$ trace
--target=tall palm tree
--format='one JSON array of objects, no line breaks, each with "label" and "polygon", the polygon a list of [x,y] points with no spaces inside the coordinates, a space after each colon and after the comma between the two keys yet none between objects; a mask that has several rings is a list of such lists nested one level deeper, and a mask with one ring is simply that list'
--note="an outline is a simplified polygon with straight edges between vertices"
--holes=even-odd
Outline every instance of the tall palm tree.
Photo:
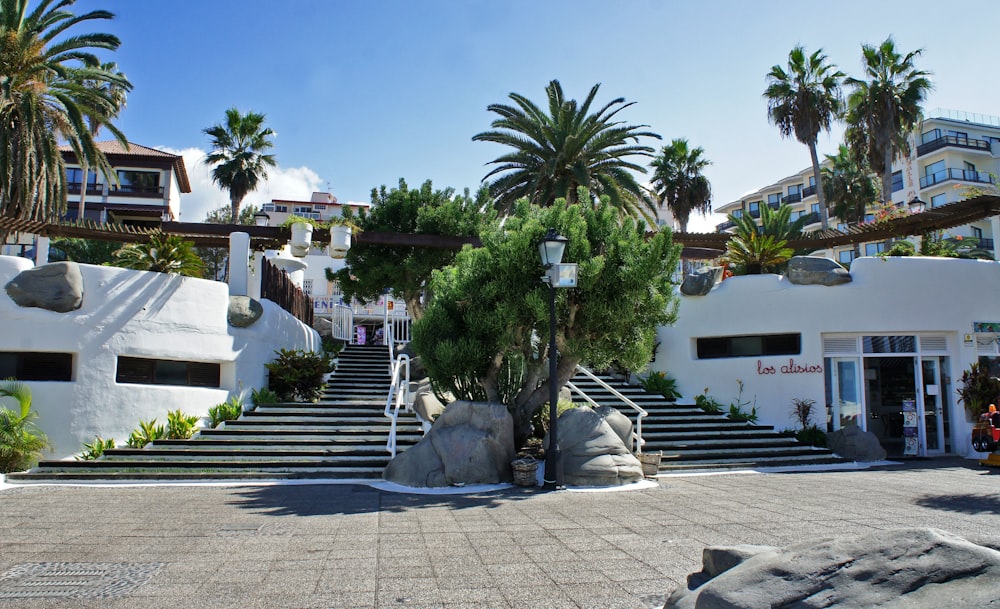
[{"label": "tall palm tree", "polygon": [[501,116],[490,124],[493,130],[475,134],[472,141],[491,141],[515,149],[488,164],[496,166],[485,176],[484,181],[498,175],[488,186],[500,212],[509,212],[517,200],[526,198],[541,206],[551,206],[557,198],[565,198],[568,204],[577,203],[578,187],[588,187],[592,197],[608,196],[612,205],[630,215],[650,218],[654,206],[630,171],[645,173],[645,168],[628,160],[634,156],[652,156],[654,149],[639,143],[642,137],[661,138],[657,134],[641,130],[648,125],[629,125],[615,119],[618,113],[634,104],[618,97],[591,114],[591,107],[600,85],[594,85],[582,104],[565,99],[559,80],[552,80],[546,88],[548,103],[547,113],[522,95],[515,93],[509,95],[516,105],[492,104],[487,109]]},{"label": "tall palm tree", "polygon": [[929,72],[917,69],[913,62],[922,52],[922,48],[903,55],[897,51],[893,39],[889,37],[877,47],[869,45],[862,45],[865,79],[847,78],[844,83],[853,88],[848,98],[847,139],[856,156],[866,158],[871,166],[882,178],[882,202],[891,202],[892,163],[895,157],[910,153],[907,137],[922,118],[922,104],[932,87]]},{"label": "tall palm tree", "polygon": [[857,159],[848,146],[841,144],[836,155],[826,155],[827,165],[822,168],[824,192],[835,216],[845,223],[856,223],[862,221],[869,205],[877,201],[880,193],[879,182],[874,177],[865,158]]},{"label": "tall palm tree", "polygon": [[840,116],[843,105],[840,88],[844,74],[827,62],[827,58],[820,49],[807,56],[803,46],[795,46],[789,54],[787,69],[774,65],[767,75],[767,86],[763,96],[767,99],[769,120],[778,127],[784,138],[793,134],[798,141],[808,146],[819,200],[821,228],[825,230],[828,226],[828,214],[816,146],[820,131],[829,131],[833,120]]},{"label": "tall palm tree", "polygon": [[711,186],[707,177],[701,173],[712,162],[703,157],[704,151],[701,147],[690,147],[687,139],[679,138],[664,146],[658,156],[650,163],[653,170],[652,185],[659,207],[666,206],[678,223],[681,232],[686,232],[689,217],[692,212],[698,212],[703,216],[711,211]]},{"label": "tall palm tree", "polygon": [[211,144],[213,148],[204,161],[206,165],[214,166],[211,179],[220,187],[229,191],[231,208],[231,218],[240,218],[240,206],[246,195],[255,190],[268,175],[267,167],[277,167],[274,155],[264,153],[273,147],[271,139],[275,134],[271,128],[264,127],[265,115],[249,111],[242,115],[236,107],[226,110],[224,123],[204,129],[204,133],[212,139]]},{"label": "tall palm tree", "polygon": [[[115,107],[107,116],[98,116],[88,115],[86,119],[88,128],[92,138],[96,138],[102,127],[110,120],[116,119],[127,104],[127,92],[133,88],[115,62],[109,62],[99,65],[100,70],[108,74],[113,74],[119,78],[112,80],[99,80],[87,79],[83,81],[85,86],[104,92]],[[87,159],[83,157],[80,161],[83,181],[79,199],[77,219],[82,221],[85,217],[85,212],[89,166]]]},{"label": "tall palm tree", "polygon": [[119,109],[109,92],[93,83],[110,84],[126,89],[131,86],[123,75],[103,70],[94,50],[116,50],[121,43],[116,36],[102,33],[66,35],[73,26],[87,21],[112,19],[113,13],[99,9],[76,16],[67,9],[75,0],[40,0],[33,10],[28,10],[28,0],[0,0],[0,158],[0,216],[41,221],[54,218],[66,208],[65,167],[59,149],[60,138],[69,144],[78,158],[110,177],[111,165],[96,146],[85,119],[89,118],[107,127],[120,142],[126,143],[124,135],[110,123]]}]

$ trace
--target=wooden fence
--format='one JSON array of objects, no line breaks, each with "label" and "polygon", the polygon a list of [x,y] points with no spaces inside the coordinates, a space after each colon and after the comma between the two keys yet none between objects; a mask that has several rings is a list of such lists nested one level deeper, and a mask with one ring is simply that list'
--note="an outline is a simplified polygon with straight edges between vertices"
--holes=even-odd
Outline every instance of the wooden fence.
[{"label": "wooden fence", "polygon": [[261,297],[272,301],[301,321],[312,328],[313,324],[314,307],[312,298],[307,295],[297,286],[293,283],[286,272],[274,266],[265,257],[262,261]]}]

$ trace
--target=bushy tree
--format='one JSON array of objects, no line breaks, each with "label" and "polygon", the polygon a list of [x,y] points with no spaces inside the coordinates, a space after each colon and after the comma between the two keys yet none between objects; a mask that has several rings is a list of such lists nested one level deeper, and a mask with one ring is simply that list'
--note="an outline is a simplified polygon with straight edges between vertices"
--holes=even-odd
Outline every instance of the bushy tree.
[{"label": "bushy tree", "polygon": [[841,144],[836,155],[826,155],[829,166],[822,168],[823,188],[827,200],[835,216],[845,223],[860,223],[864,218],[868,207],[879,199],[880,191],[879,183],[869,168],[866,157],[858,158],[850,148]]},{"label": "bushy tree", "polygon": [[121,249],[123,244],[119,242],[105,241],[88,239],[59,237],[51,240],[49,261],[66,260],[89,264],[99,265],[110,264],[114,259],[115,252]]},{"label": "bushy tree", "polygon": [[173,273],[200,278],[204,276],[205,270],[204,262],[199,258],[192,243],[184,240],[179,235],[168,235],[156,232],[150,235],[150,241],[126,245],[115,253],[114,265],[125,268],[165,273]]},{"label": "bushy tree", "polygon": [[[424,182],[419,189],[410,189],[404,180],[400,179],[398,187],[387,191],[386,186],[372,190],[372,210],[350,219],[362,231],[455,236],[476,236],[484,222],[494,217],[488,193],[484,187],[473,199],[468,190],[457,196],[453,189],[435,190],[430,180]],[[433,271],[452,263],[456,250],[408,247],[354,243],[346,256],[347,267],[336,273],[328,272],[328,279],[339,283],[345,297],[368,301],[376,299],[388,289],[405,299],[410,316],[416,321],[422,316],[423,307],[421,298]]]},{"label": "bushy tree", "polygon": [[735,273],[757,274],[778,271],[796,252],[787,246],[787,240],[801,235],[806,216],[801,216],[794,221],[790,221],[791,207],[787,205],[782,205],[774,211],[769,205],[761,207],[761,224],[757,225],[751,215],[745,214],[739,217],[729,214],[728,219],[735,225],[735,234],[728,242],[724,261],[732,265]]},{"label": "bushy tree", "polygon": [[[516,436],[520,444],[531,434],[530,418],[548,401],[550,381],[561,387],[574,375],[578,363],[604,369],[614,361],[637,371],[646,367],[652,355],[657,327],[676,320],[676,303],[671,279],[681,248],[673,245],[670,230],[659,231],[647,239],[644,223],[623,217],[603,197],[599,204],[565,205],[564,200],[544,209],[522,200],[503,223],[493,222],[481,232],[483,248],[464,248],[451,266],[435,272],[431,284],[433,295],[422,318],[413,328],[413,346],[437,386],[465,399],[505,402],[514,419]],[[578,287],[557,290],[557,317],[556,340],[559,353],[557,379],[547,379],[549,322],[548,287],[539,280],[544,273],[537,246],[544,233],[552,227],[569,240],[563,262],[579,263]],[[588,201],[590,195],[581,188],[580,201]]]}]

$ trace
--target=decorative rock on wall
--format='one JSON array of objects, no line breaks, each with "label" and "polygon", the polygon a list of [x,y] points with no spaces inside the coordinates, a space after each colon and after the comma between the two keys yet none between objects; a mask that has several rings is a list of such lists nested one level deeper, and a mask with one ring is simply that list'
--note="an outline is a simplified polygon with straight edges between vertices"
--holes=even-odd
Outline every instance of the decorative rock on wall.
[{"label": "decorative rock on wall", "polygon": [[57,262],[22,271],[5,285],[5,289],[10,298],[20,307],[35,307],[61,313],[72,311],[80,308],[83,301],[83,278],[77,262]]},{"label": "decorative rock on wall", "polygon": [[[627,444],[631,435],[631,421],[614,408],[602,408],[599,412],[586,406],[565,411],[559,418],[559,441],[564,484],[574,486],[618,486],[642,480],[643,476],[640,462],[632,454]],[[622,418],[627,425],[626,431]]]},{"label": "decorative rock on wall", "polygon": [[703,296],[708,294],[714,286],[721,278],[723,271],[722,267],[714,266],[716,267],[706,267],[699,269],[685,277],[680,288],[680,292],[684,295],[689,296]]},{"label": "decorative rock on wall", "polygon": [[818,256],[795,256],[789,260],[785,277],[793,284],[802,285],[816,285],[833,286],[851,282],[852,278],[851,274],[832,259]]},{"label": "decorative rock on wall", "polygon": [[240,328],[248,327],[255,323],[263,314],[263,308],[260,302],[247,296],[230,296],[227,318],[229,325]]}]

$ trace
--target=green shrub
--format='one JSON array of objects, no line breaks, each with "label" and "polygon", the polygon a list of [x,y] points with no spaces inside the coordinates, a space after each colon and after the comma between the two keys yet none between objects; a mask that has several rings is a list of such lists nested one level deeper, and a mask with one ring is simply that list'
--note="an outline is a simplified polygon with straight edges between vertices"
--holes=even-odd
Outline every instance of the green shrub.
[{"label": "green shrub", "polygon": [[166,431],[163,425],[156,425],[156,419],[149,421],[140,421],[139,428],[134,430],[127,441],[127,445],[132,448],[142,448],[158,439],[162,439],[166,437]]},{"label": "green shrub", "polygon": [[742,409],[740,405],[734,403],[729,406],[728,418],[734,421],[743,422],[756,423],[758,419],[755,406],[752,408],[750,412],[747,412]]},{"label": "green shrub", "polygon": [[82,461],[95,460],[103,455],[105,450],[112,449],[116,447],[114,438],[105,440],[98,435],[92,444],[83,443],[84,450],[80,455],[76,456],[76,460]]},{"label": "green shrub", "polygon": [[27,386],[13,379],[8,379],[0,382],[0,397],[12,397],[18,402],[18,411],[0,407],[0,473],[6,473],[26,470],[35,465],[43,452],[50,444],[45,434],[38,430],[33,421],[37,418],[37,414],[31,410],[31,392]]},{"label": "green shrub", "polygon": [[251,401],[254,407],[267,404],[274,404],[280,402],[279,396],[268,388],[265,387],[260,389],[253,389],[251,393]]},{"label": "green shrub", "polygon": [[959,395],[959,401],[963,402],[967,411],[974,420],[987,411],[989,404],[1000,404],[1000,379],[990,376],[987,367],[981,365],[977,362],[973,362],[968,369],[964,371],[960,380],[961,386],[957,391]]},{"label": "green shrub", "polygon": [[792,414],[799,423],[801,429],[806,429],[809,425],[815,403],[815,400],[803,398],[792,398]]},{"label": "green shrub", "polygon": [[795,436],[798,441],[804,444],[817,447],[825,448],[827,445],[827,437],[826,433],[815,425],[811,425],[796,432]]},{"label": "green shrub", "polygon": [[210,426],[214,428],[218,427],[222,422],[238,420],[243,411],[244,404],[242,398],[236,396],[232,396],[225,402],[209,408],[208,414],[210,419]]},{"label": "green shrub", "polygon": [[179,408],[178,410],[168,412],[167,435],[167,439],[189,439],[193,434],[201,417],[183,414]]},{"label": "green shrub", "polygon": [[321,397],[325,374],[331,369],[332,361],[328,356],[306,351],[281,349],[276,352],[278,356],[274,361],[264,365],[269,371],[269,388],[273,391],[284,401],[316,402]]},{"label": "green shrub", "polygon": [[668,400],[676,400],[682,396],[677,389],[677,384],[676,379],[668,376],[663,372],[652,372],[645,378],[640,380],[640,383],[645,390],[649,392],[659,394]]},{"label": "green shrub", "polygon": [[722,404],[717,401],[713,398],[707,395],[707,393],[696,395],[695,400],[695,404],[704,411],[710,413],[718,413],[722,412]]}]

